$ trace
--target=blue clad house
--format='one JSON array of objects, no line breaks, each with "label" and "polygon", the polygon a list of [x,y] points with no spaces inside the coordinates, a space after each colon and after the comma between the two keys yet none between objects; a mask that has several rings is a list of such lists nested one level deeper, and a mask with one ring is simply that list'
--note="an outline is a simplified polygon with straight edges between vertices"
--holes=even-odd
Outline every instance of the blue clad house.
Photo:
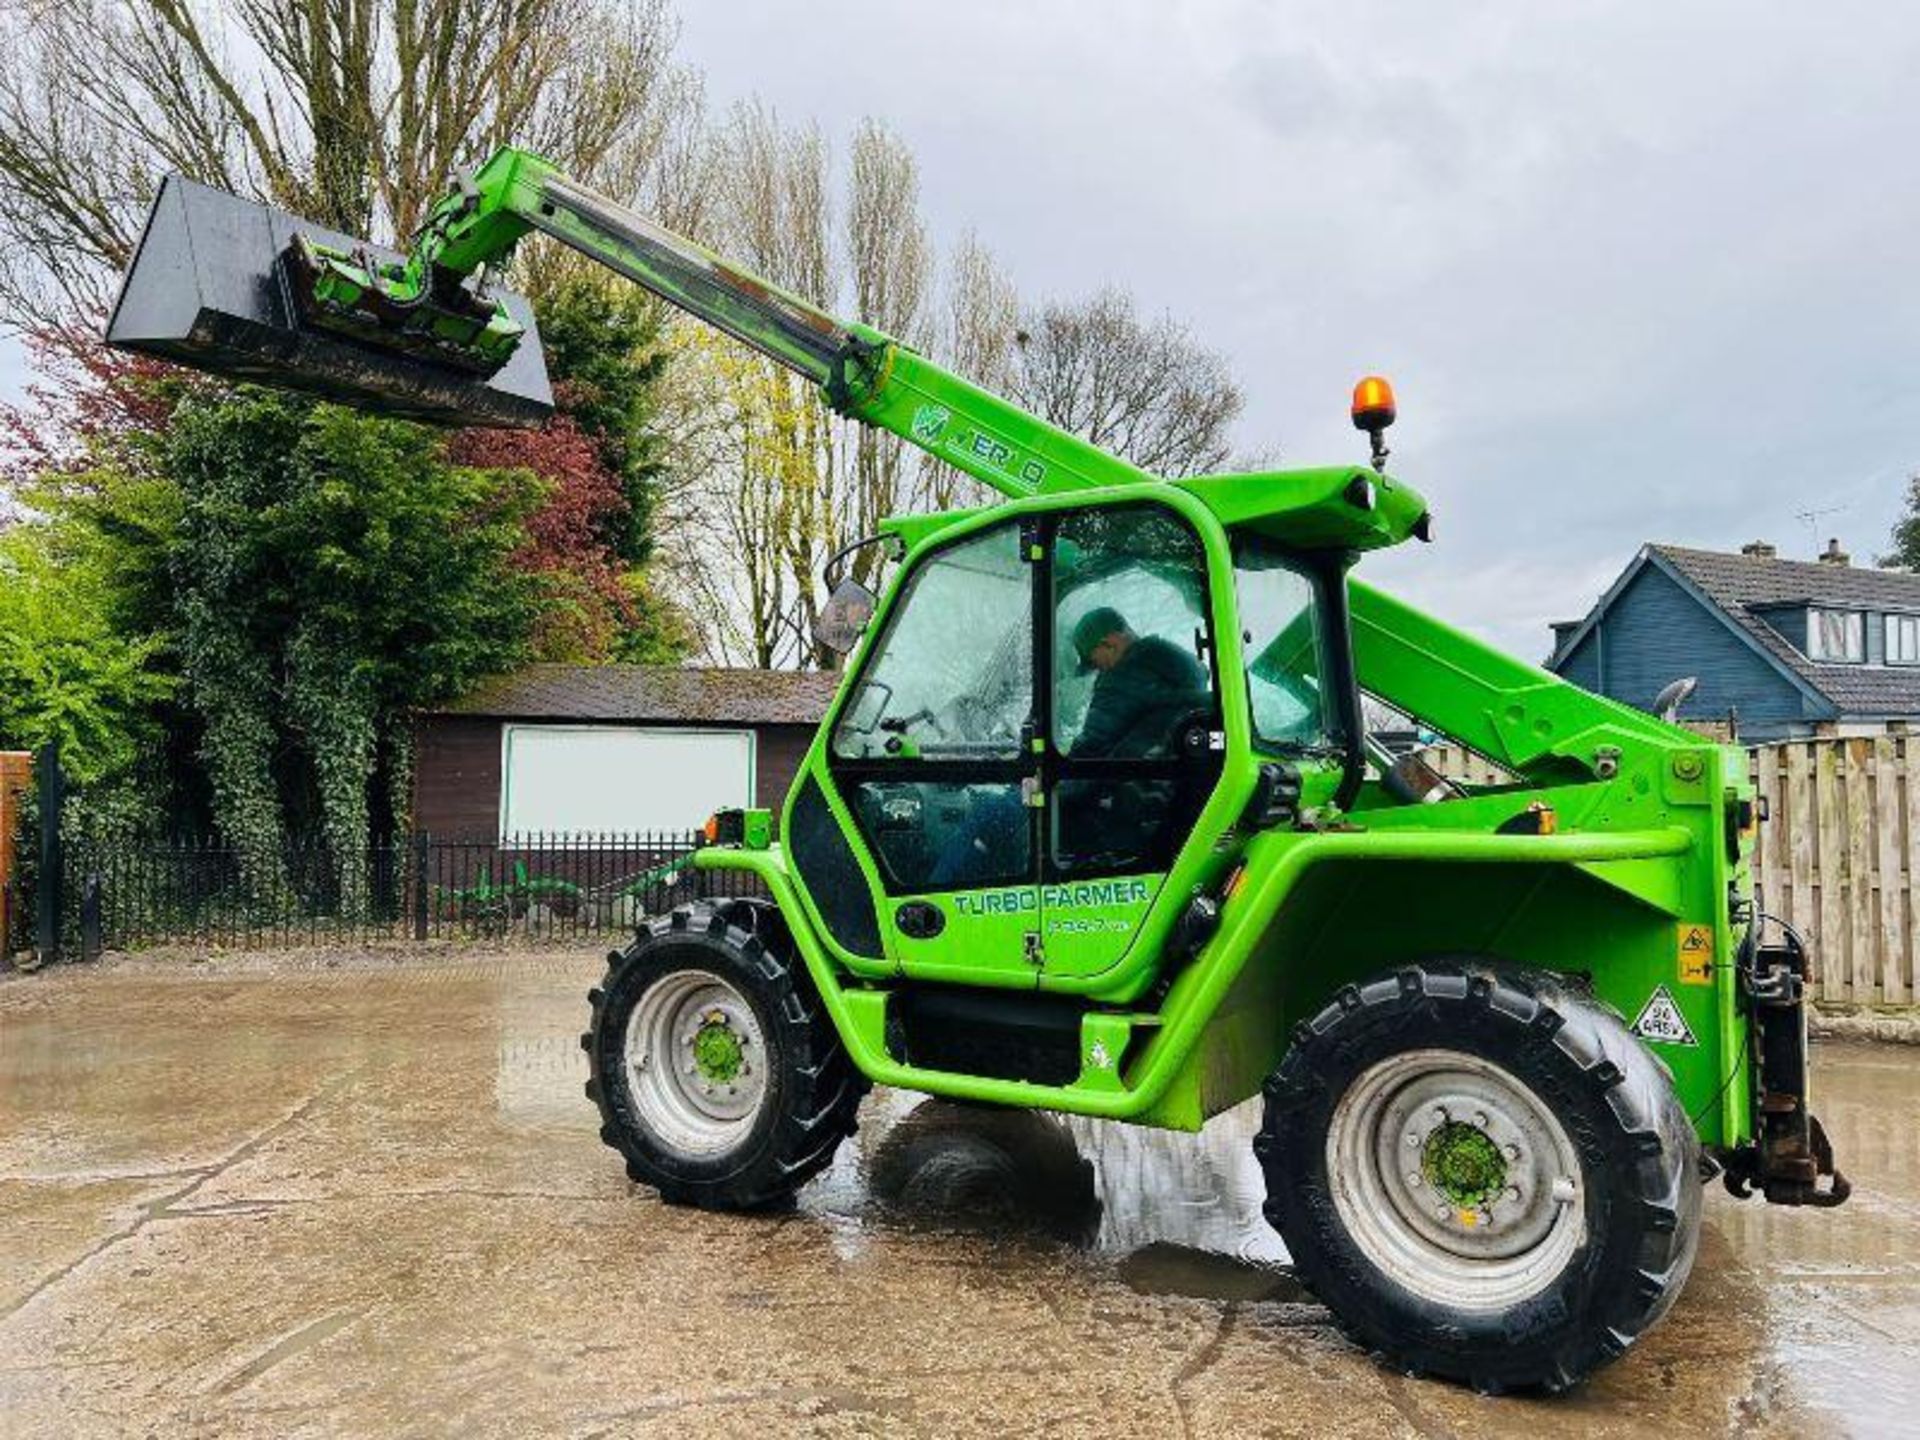
[{"label": "blue clad house", "polygon": [[1555,646],[1547,668],[1589,689],[1646,710],[1669,682],[1694,675],[1700,684],[1680,710],[1681,720],[1733,723],[1740,738],[1761,741],[1828,735],[1871,735],[1920,723],[1920,574],[1856,567],[1833,540],[1814,563],[1779,559],[1773,546],[1754,542],[1735,555],[1656,544],[1645,545],[1584,619],[1554,624]]}]

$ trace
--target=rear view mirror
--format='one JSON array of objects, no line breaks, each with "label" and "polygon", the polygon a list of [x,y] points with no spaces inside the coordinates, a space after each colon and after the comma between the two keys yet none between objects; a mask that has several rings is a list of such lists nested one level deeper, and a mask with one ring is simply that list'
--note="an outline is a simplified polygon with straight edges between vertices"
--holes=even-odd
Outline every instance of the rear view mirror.
[{"label": "rear view mirror", "polygon": [[837,584],[812,625],[815,642],[839,655],[849,654],[855,647],[874,613],[877,604],[875,594],[848,577]]}]

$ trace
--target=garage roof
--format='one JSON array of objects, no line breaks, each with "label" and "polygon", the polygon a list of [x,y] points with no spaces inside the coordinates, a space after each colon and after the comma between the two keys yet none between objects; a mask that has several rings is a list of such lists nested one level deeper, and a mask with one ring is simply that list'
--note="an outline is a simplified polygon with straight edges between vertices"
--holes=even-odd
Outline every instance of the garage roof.
[{"label": "garage roof", "polygon": [[565,721],[651,722],[736,725],[817,724],[825,712],[841,676],[836,673],[781,671],[746,668],[681,668],[622,664],[588,665],[545,663],[493,678],[460,699],[431,709],[434,714]]}]

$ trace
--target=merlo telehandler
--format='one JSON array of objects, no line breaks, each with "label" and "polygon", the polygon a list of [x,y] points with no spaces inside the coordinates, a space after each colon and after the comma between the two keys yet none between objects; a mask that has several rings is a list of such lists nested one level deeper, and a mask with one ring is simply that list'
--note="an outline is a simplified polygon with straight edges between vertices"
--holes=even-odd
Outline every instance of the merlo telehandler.
[{"label": "merlo telehandler", "polygon": [[[780,809],[719,812],[694,864],[758,896],[691,904],[645,926],[590,995],[588,1093],[630,1176],[674,1203],[747,1210],[781,1203],[829,1164],[870,1084],[1186,1130],[1257,1095],[1267,1210],[1301,1274],[1351,1335],[1398,1367],[1496,1388],[1569,1386],[1631,1345],[1671,1304],[1694,1262],[1706,1180],[1777,1203],[1837,1205],[1848,1191],[1808,1105],[1803,945],[1756,911],[1749,871],[1759,814],[1745,755],[1518,662],[1352,576],[1361,555],[1432,533],[1427,503],[1384,465],[1392,392],[1372,377],[1354,392],[1354,421],[1372,436],[1372,464],[1171,479],[1149,474],[975,386],[873,328],[841,320],[566,178],[538,156],[507,148],[450,190],[402,257],[174,177],[165,183],[108,328],[111,341],[241,378],[302,386],[353,405],[459,423],[536,424],[550,403],[531,309],[493,280],[523,236],[550,235],[806,378],[838,413],[891,432],[1006,497],[986,507],[888,520],[873,540],[899,561],[881,598],[841,577],[823,616],[822,639],[850,652],[837,694]],[[1363,719],[1363,691],[1499,766],[1510,782],[1467,787],[1372,744]]]}]

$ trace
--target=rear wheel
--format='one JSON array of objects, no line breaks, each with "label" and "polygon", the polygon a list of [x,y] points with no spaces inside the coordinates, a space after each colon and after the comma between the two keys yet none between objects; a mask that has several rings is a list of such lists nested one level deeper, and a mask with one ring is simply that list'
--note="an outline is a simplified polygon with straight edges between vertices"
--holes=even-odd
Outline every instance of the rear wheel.
[{"label": "rear wheel", "polygon": [[1264,1125],[1256,1143],[1269,1189],[1267,1211],[1305,1279],[1354,1337],[1403,1369],[1463,1380],[1489,1391],[1527,1385],[1563,1389],[1620,1353],[1670,1306],[1693,1263],[1700,1211],[1697,1140],[1664,1069],[1612,1013],[1548,975],[1470,965],[1411,968],[1345,990],[1298,1033],[1286,1060],[1268,1083]]},{"label": "rear wheel", "polygon": [[580,1040],[589,1057],[588,1095],[601,1111],[601,1138],[623,1155],[630,1178],[655,1187],[668,1202],[723,1209],[753,1209],[785,1200],[827,1165],[839,1144],[855,1127],[855,1109],[868,1086],[849,1059],[812,988],[795,967],[777,913],[769,906],[737,901],[694,904],[646,926],[627,950],[610,955],[605,982],[590,992],[591,1024]]}]

